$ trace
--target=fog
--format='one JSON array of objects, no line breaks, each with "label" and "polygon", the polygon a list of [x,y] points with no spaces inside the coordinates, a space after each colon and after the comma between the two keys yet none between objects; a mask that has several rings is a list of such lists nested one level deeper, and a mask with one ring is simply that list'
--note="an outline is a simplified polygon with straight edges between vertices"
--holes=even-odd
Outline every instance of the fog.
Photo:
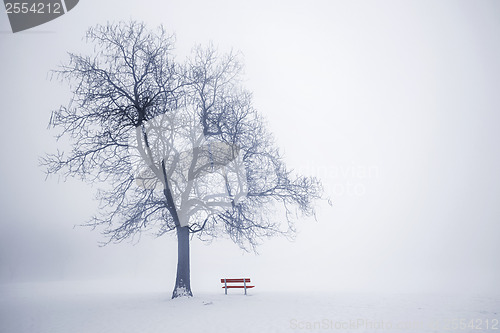
[{"label": "fog", "polygon": [[267,122],[289,167],[301,174],[319,176],[332,203],[319,202],[316,219],[299,218],[296,238],[293,242],[282,238],[265,239],[257,254],[244,252],[225,238],[206,244],[193,239],[191,257],[192,291],[210,289],[223,276],[250,276],[259,288],[273,290],[301,289],[305,290],[407,292],[470,292],[491,294],[500,292],[500,204],[500,93],[500,3],[493,1],[249,1],[106,1],[86,0],[62,17],[28,31],[12,34],[4,10],[0,15],[0,90],[2,129],[0,133],[0,281],[4,283],[49,280],[106,280],[156,284],[169,292],[175,283],[176,239],[172,236],[157,238],[149,235],[116,245],[98,246],[104,239],[97,230],[77,227],[94,214],[97,204],[92,198],[99,184],[86,184],[74,179],[46,178],[37,158],[62,146],[53,139],[56,132],[46,129],[52,110],[70,102],[69,87],[50,79],[49,70],[68,60],[67,52],[89,53],[92,48],[81,40],[87,28],[95,24],[132,19],[145,21],[151,28],[161,24],[177,35],[176,52],[181,60],[196,43],[218,45],[221,50],[240,50],[245,62],[244,85],[254,93],[254,103]]}]

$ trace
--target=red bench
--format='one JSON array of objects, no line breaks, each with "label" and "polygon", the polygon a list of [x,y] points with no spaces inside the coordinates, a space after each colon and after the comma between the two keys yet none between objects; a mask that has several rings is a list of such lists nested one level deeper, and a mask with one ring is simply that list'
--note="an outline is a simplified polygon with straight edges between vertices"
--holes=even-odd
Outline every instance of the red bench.
[{"label": "red bench", "polygon": [[[227,289],[232,288],[244,288],[245,294],[246,296],[247,294],[247,290],[248,288],[252,288],[256,287],[252,285],[247,285],[247,283],[250,283],[250,278],[235,278],[231,279],[223,278],[222,280],[221,278],[221,283],[225,283],[224,284],[223,288],[225,289],[225,293],[227,296]],[[227,285],[230,283],[243,283],[243,285]]]}]

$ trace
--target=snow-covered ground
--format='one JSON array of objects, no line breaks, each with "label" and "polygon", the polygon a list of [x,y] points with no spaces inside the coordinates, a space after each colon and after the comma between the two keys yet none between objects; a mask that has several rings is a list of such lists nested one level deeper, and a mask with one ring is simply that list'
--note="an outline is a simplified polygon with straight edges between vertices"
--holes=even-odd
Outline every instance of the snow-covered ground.
[{"label": "snow-covered ground", "polygon": [[249,291],[249,296],[244,296],[242,290],[230,290],[230,294],[226,296],[222,289],[209,292],[197,292],[193,298],[169,299],[170,292],[158,290],[147,284],[133,288],[126,283],[51,283],[33,283],[5,284],[0,286],[0,333],[36,332],[45,333],[109,332],[116,333],[139,332],[143,333],[154,332],[168,333],[173,332],[321,332],[380,332],[384,331],[403,332],[500,332],[500,298],[491,296],[400,294],[272,292],[262,291],[257,287]]}]

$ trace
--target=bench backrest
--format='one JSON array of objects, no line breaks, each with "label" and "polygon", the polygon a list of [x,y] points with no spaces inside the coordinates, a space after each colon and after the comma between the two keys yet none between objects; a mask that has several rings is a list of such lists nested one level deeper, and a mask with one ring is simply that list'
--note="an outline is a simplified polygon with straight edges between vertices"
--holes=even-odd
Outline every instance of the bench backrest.
[{"label": "bench backrest", "polygon": [[221,279],[221,283],[251,283],[250,278],[236,278],[234,279]]}]

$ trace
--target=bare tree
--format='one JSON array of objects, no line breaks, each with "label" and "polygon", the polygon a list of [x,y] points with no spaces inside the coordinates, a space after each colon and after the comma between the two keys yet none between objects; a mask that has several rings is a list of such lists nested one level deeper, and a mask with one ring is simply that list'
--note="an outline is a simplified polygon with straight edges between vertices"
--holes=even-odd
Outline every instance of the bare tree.
[{"label": "bare tree", "polygon": [[[194,48],[191,56],[184,62],[177,62],[172,54],[174,38],[161,28],[150,32],[143,23],[131,22],[93,27],[87,31],[87,41],[95,47],[92,55],[69,54],[70,61],[54,72],[65,82],[69,82],[74,97],[68,107],[61,107],[52,113],[49,126],[60,129],[58,136],[71,138],[72,151],[48,154],[41,160],[49,175],[57,173],[80,178],[85,181],[103,183],[96,195],[100,202],[99,212],[87,224],[93,227],[102,227],[110,242],[118,242],[148,230],[160,235],[176,231],[178,242],[177,277],[172,297],[191,296],[189,260],[190,234],[195,234],[204,241],[226,234],[243,249],[254,249],[263,237],[279,234],[293,234],[297,210],[307,216],[314,214],[313,201],[320,197],[321,185],[317,179],[292,175],[287,169],[261,118],[253,107],[251,94],[240,86],[241,65],[235,53],[221,54],[212,46]],[[271,214],[279,206],[284,208],[283,218],[277,219]]]}]

